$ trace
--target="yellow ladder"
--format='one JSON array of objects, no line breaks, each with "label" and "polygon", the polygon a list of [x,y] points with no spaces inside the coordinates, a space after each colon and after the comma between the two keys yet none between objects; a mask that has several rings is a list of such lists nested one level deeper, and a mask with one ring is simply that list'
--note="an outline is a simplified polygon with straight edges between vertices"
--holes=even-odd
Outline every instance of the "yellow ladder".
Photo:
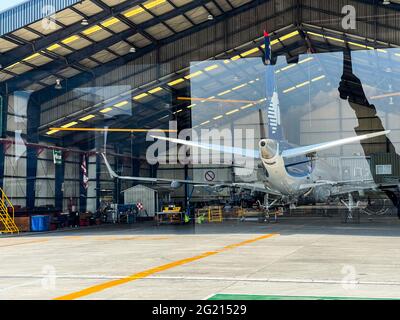
[{"label": "yellow ladder", "polygon": [[[14,207],[10,200],[8,198],[4,191],[0,187],[0,196],[1,194],[0,201],[0,229],[2,226],[5,230],[0,230],[1,233],[19,233],[19,229],[15,223],[14,216]],[[8,208],[11,208],[11,214],[9,213]]]}]

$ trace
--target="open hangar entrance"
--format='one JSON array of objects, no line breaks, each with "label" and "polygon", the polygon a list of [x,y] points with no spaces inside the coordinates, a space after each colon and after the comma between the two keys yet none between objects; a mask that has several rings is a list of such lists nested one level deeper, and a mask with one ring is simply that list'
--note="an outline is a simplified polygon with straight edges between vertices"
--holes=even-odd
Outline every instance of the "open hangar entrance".
[{"label": "open hangar entrance", "polygon": [[[194,180],[204,183],[218,181],[250,184],[266,177],[262,169],[239,176],[234,165],[149,164],[147,152],[154,141],[147,141],[146,136],[151,129],[172,130],[194,129],[253,128],[255,147],[271,125],[265,98],[266,77],[262,60],[265,48],[262,30],[268,30],[271,38],[272,55],[277,58],[276,66],[277,90],[280,99],[281,123],[287,141],[299,145],[313,144],[381,130],[391,130],[390,136],[346,145],[319,155],[336,168],[341,181],[373,180],[377,185],[386,183],[395,186],[377,202],[377,212],[396,216],[398,203],[395,187],[399,180],[397,102],[395,74],[400,65],[395,20],[398,14],[398,6],[395,1],[388,5],[374,1],[241,1],[224,0],[204,1],[158,0],[151,1],[63,0],[43,14],[40,0],[37,4],[27,3],[1,13],[2,19],[13,22],[2,26],[0,42],[2,129],[0,164],[2,188],[14,207],[14,214],[26,223],[32,215],[49,216],[51,228],[119,221],[118,212],[127,212],[125,221],[150,220],[171,203],[171,221],[185,222],[186,213],[190,222],[196,222],[196,209],[206,207],[205,220],[224,220],[223,206],[237,207],[227,217],[239,218],[243,212],[243,202],[266,204],[257,190],[239,187],[194,190],[184,182],[172,188],[170,183],[149,183],[117,179],[111,176],[100,153],[105,153],[111,167],[118,175],[177,180]],[[343,8],[348,4],[355,9],[356,28],[343,28]],[[352,72],[345,72],[345,54],[352,58]],[[124,200],[131,187],[142,195]],[[377,115],[363,109],[367,103],[376,105]],[[144,213],[133,219],[128,217],[131,211],[137,211],[139,205]],[[20,19],[11,18],[23,13],[28,9],[35,13]],[[304,197],[305,211],[317,212]],[[361,83],[353,83],[355,73]],[[73,217],[60,218],[61,212]]]}]

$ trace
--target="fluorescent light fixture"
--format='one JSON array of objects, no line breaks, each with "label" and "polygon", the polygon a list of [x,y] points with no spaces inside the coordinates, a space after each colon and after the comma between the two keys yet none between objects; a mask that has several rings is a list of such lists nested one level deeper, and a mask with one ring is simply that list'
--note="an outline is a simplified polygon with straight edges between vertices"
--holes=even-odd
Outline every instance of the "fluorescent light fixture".
[{"label": "fluorescent light fixture", "polygon": [[241,56],[239,55],[237,55],[233,57],[230,59],[233,61],[235,61],[241,58]]},{"label": "fluorescent light fixture", "polygon": [[223,118],[223,115],[220,115],[215,117],[212,119],[217,120]]},{"label": "fluorescent light fixture", "polygon": [[287,93],[292,91],[296,89],[296,87],[292,86],[294,87],[291,87],[285,90],[283,90],[283,93]]},{"label": "fluorescent light fixture", "polygon": [[140,7],[137,7],[125,13],[124,14],[125,17],[128,18],[134,16],[143,12],[144,12],[144,9]]},{"label": "fluorescent light fixture", "polygon": [[113,110],[111,107],[106,108],[99,111],[102,113],[107,113]]},{"label": "fluorescent light fixture", "polygon": [[148,91],[148,93],[153,94],[158,92],[164,89],[160,88],[162,87],[157,87],[155,88],[154,88]]},{"label": "fluorescent light fixture", "polygon": [[291,64],[281,69],[281,71],[285,71],[289,69],[294,67],[295,65],[296,64]]},{"label": "fluorescent light fixture", "polygon": [[237,90],[246,86],[247,86],[247,83],[243,83],[245,84],[242,84],[231,89],[233,90]]},{"label": "fluorescent light fixture", "polygon": [[154,1],[149,1],[144,4],[144,6],[146,9],[150,9],[155,7],[166,2],[166,0],[156,0]]},{"label": "fluorescent light fixture", "polygon": [[259,51],[258,47],[256,47],[254,48],[242,53],[241,56],[244,57],[255,53]]},{"label": "fluorescent light fixture", "polygon": [[314,59],[313,57],[309,57],[305,59],[300,61],[299,64],[300,64],[310,61]]},{"label": "fluorescent light fixture", "polygon": [[87,116],[86,116],[82,118],[78,119],[81,121],[86,121],[91,119],[95,117],[95,115],[89,115]]},{"label": "fluorescent light fixture", "polygon": [[90,35],[99,31],[104,30],[98,25],[96,25],[92,27],[83,31],[83,34],[86,35]]},{"label": "fluorescent light fixture", "polygon": [[326,75],[321,75],[321,76],[314,78],[310,81],[314,82],[320,80],[326,77],[324,76]]},{"label": "fluorescent light fixture", "polygon": [[148,94],[147,93],[143,93],[141,94],[140,94],[134,97],[133,99],[135,100],[139,100],[148,96]]},{"label": "fluorescent light fixture", "polygon": [[36,58],[41,56],[41,55],[40,53],[36,53],[34,54],[29,56],[23,59],[23,61],[28,61]]},{"label": "fluorescent light fixture", "polygon": [[310,84],[310,81],[306,81],[304,82],[297,85],[296,84],[296,88],[299,88],[304,86]]},{"label": "fluorescent light fixture", "polygon": [[74,121],[72,122],[71,122],[60,127],[63,128],[68,128],[76,125],[77,124],[79,123],[75,121]]},{"label": "fluorescent light fixture", "polygon": [[178,84],[184,82],[184,79],[182,78],[178,78],[180,79],[177,79],[168,83],[169,86],[173,86]]},{"label": "fluorescent light fixture", "polygon": [[187,79],[190,79],[198,76],[202,74],[204,72],[200,71],[199,71],[192,73],[184,77]]},{"label": "fluorescent light fixture", "polygon": [[45,133],[48,135],[51,135],[57,132],[59,132],[59,130],[51,130]]},{"label": "fluorescent light fixture", "polygon": [[190,109],[196,106],[196,104],[192,104],[186,107],[188,108],[189,109]]},{"label": "fluorescent light fixture", "polygon": [[295,32],[290,33],[279,38],[280,41],[283,41],[293,37],[299,34],[299,32],[297,31],[293,31]]},{"label": "fluorescent light fixture", "polygon": [[102,26],[106,27],[106,28],[111,26],[115,24],[120,22],[120,20],[116,18],[111,18],[111,19],[104,21],[106,22],[101,23]]},{"label": "fluorescent light fixture", "polygon": [[246,105],[245,105],[240,108],[241,109],[243,110],[253,106],[255,105],[251,103]]},{"label": "fluorescent light fixture", "polygon": [[53,51],[58,49],[62,47],[58,44],[53,44],[55,45],[52,45],[47,48],[45,48],[49,51]]},{"label": "fluorescent light fixture", "polygon": [[208,120],[204,122],[199,125],[204,125],[210,123],[210,120]]},{"label": "fluorescent light fixture", "polygon": [[226,90],[226,91],[219,93],[218,96],[221,96],[226,94],[232,91],[230,90]]},{"label": "fluorescent light fixture", "polygon": [[239,111],[239,109],[236,109],[232,110],[226,113],[226,115],[230,115],[235,113]]},{"label": "fluorescent light fixture", "polygon": [[62,43],[67,45],[68,44],[73,42],[79,39],[80,39],[80,37],[76,35],[69,37],[63,40]]},{"label": "fluorescent light fixture", "polygon": [[121,107],[126,105],[130,102],[126,101],[121,101],[123,102],[120,102],[114,105],[116,107]]},{"label": "fluorescent light fixture", "polygon": [[214,64],[214,65],[207,67],[203,70],[207,71],[211,71],[219,67],[217,64]]}]

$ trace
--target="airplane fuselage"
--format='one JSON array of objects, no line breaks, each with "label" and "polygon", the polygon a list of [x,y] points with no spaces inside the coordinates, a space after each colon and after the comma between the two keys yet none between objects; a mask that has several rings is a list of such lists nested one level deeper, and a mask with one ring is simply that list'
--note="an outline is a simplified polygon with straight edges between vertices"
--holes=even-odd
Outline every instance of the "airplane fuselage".
[{"label": "airplane fuselage", "polygon": [[[268,188],[280,193],[283,197],[288,198],[296,199],[312,191],[321,195],[325,198],[329,198],[329,190],[325,190],[322,194],[318,188],[319,187],[311,187],[312,184],[319,180],[331,180],[335,177],[332,177],[333,170],[330,170],[326,164],[323,168],[313,169],[312,166],[311,161],[306,161],[309,163],[302,163],[299,165],[303,168],[296,170],[291,169],[292,173],[288,173],[288,169],[284,159],[280,153],[280,143],[271,139],[262,139],[259,144],[259,148],[262,162],[268,177],[265,183]],[[325,199],[317,199],[320,200],[327,200]]]}]

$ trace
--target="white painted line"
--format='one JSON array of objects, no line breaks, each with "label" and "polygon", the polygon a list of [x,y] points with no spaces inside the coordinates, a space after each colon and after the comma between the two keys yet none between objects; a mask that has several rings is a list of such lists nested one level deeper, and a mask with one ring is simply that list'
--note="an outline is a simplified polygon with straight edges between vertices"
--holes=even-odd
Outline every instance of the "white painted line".
[{"label": "white painted line", "polygon": [[[180,280],[191,281],[195,280],[202,281],[217,281],[250,282],[264,282],[287,283],[298,283],[313,284],[317,283],[322,284],[343,284],[343,280],[317,279],[300,279],[268,278],[248,278],[244,277],[240,278],[230,277],[207,277],[185,276],[149,276],[140,280],[150,279],[151,280]],[[102,275],[80,275],[67,274],[63,275],[54,275],[54,278],[61,279],[79,279],[96,280],[100,279],[112,280],[126,278],[126,275],[116,275],[112,276]],[[387,285],[394,286],[400,286],[400,282],[378,281],[350,281],[345,284],[370,285],[378,285],[383,286]],[[4,275],[0,276],[0,279],[19,279],[23,278],[34,279],[43,279],[43,275]]]}]

